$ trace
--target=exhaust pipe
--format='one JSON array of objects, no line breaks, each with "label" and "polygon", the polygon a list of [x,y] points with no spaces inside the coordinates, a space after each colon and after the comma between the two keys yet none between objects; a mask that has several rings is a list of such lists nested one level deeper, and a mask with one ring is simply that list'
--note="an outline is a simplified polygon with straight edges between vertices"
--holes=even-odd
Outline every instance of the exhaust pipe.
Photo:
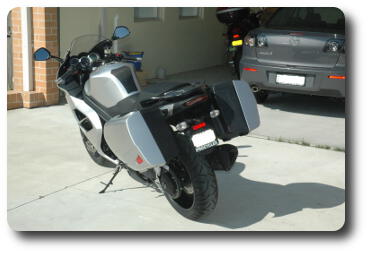
[{"label": "exhaust pipe", "polygon": [[235,162],[238,156],[238,151],[237,147],[229,144],[224,144],[216,147],[209,154],[205,155],[205,157],[211,168],[216,171],[228,171],[231,169]]},{"label": "exhaust pipe", "polygon": [[252,91],[252,92],[256,93],[260,91],[260,90],[257,86],[253,86],[251,87]]}]

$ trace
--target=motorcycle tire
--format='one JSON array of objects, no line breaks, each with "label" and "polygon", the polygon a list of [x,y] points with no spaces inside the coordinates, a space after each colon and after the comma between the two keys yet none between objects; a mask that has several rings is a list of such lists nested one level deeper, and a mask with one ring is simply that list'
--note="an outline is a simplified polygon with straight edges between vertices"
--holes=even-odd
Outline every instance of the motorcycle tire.
[{"label": "motorcycle tire", "polygon": [[116,165],[102,157],[103,156],[99,155],[97,151],[86,137],[80,130],[80,133],[82,137],[83,143],[89,155],[94,162],[99,165],[105,167],[112,168],[116,167]]},{"label": "motorcycle tire", "polygon": [[[207,162],[201,155],[197,154],[193,146],[189,141],[188,138],[182,135],[177,135],[177,142],[181,152],[178,161],[184,167],[180,169],[185,171],[190,179],[192,195],[186,194],[182,194],[178,199],[173,199],[168,193],[164,191],[166,197],[175,210],[185,217],[192,220],[198,220],[210,214],[216,207],[218,196],[218,190],[216,176],[213,170],[212,170]],[[171,170],[179,170],[177,169],[170,169]],[[192,200],[189,198],[192,197]]]},{"label": "motorcycle tire", "polygon": [[242,57],[242,49],[237,49],[234,56],[234,65],[235,73],[237,78],[240,79],[240,61]]}]

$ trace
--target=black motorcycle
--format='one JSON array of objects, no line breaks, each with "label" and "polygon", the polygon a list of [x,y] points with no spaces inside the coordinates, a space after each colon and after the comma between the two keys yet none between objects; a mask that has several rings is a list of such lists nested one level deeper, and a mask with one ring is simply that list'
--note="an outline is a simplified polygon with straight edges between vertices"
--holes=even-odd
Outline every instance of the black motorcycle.
[{"label": "black motorcycle", "polygon": [[239,79],[240,77],[240,73],[239,64],[242,56],[242,52],[243,42],[244,38],[250,30],[259,27],[259,21],[262,11],[255,13],[250,13],[250,8],[240,7],[218,7],[216,13],[217,19],[222,23],[227,24],[227,31],[224,35],[226,36],[227,50],[227,56],[229,64],[233,67],[234,72]]}]

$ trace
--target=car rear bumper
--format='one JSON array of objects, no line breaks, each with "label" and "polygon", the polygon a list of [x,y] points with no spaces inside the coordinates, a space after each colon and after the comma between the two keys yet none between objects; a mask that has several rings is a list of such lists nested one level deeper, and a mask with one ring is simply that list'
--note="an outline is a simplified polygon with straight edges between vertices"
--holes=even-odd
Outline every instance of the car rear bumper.
[{"label": "car rear bumper", "polygon": [[[260,64],[256,61],[250,60],[246,58],[243,58],[240,63],[240,68],[241,80],[248,82],[251,86],[255,86],[262,90],[267,90],[274,91],[295,93],[315,95],[337,97],[345,97],[345,79],[332,79],[328,76],[345,76],[345,67],[325,68],[297,67],[268,66]],[[300,75],[305,76],[305,86],[300,86],[281,84],[276,83],[276,78],[277,74],[281,74]],[[244,70],[245,67],[249,70]]]}]

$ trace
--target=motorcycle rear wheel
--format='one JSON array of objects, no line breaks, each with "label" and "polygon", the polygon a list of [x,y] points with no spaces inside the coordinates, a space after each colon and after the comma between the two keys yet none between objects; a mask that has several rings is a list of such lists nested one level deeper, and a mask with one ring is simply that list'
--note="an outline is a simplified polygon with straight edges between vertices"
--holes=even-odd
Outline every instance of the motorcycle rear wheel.
[{"label": "motorcycle rear wheel", "polygon": [[[173,198],[168,192],[164,191],[166,198],[176,211],[186,218],[193,220],[198,220],[210,214],[216,207],[218,196],[218,190],[216,176],[214,172],[210,167],[206,160],[195,151],[192,145],[185,136],[177,135],[178,144],[181,151],[180,158],[175,164],[175,166],[170,166],[170,171],[177,175],[174,179],[180,179],[182,188],[181,195],[178,197]],[[181,173],[179,171],[185,172],[187,178]],[[183,183],[184,178],[188,179]]]}]

